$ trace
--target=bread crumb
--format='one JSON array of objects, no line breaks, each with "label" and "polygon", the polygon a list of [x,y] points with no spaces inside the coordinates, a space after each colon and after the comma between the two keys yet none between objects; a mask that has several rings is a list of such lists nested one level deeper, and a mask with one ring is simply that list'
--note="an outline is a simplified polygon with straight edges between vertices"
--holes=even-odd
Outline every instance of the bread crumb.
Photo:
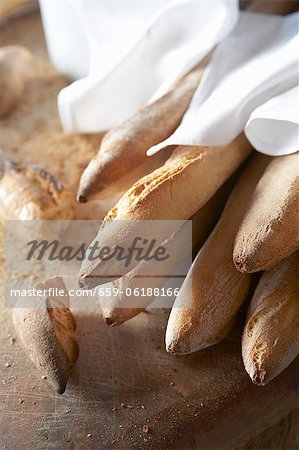
[{"label": "bread crumb", "polygon": [[148,433],[149,431],[149,427],[146,423],[144,426],[143,424],[142,430],[144,433]]},{"label": "bread crumb", "polygon": [[134,406],[129,404],[123,403],[121,403],[121,409],[133,409],[134,407]]}]

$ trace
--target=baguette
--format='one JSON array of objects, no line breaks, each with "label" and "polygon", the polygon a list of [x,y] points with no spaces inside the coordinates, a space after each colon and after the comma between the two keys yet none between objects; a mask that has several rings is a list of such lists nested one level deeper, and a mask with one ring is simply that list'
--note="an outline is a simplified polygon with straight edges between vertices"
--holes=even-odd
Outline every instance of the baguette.
[{"label": "baguette", "polygon": [[73,217],[75,203],[73,197],[73,192],[55,177],[45,170],[36,165],[28,165],[12,161],[4,152],[0,150],[0,200],[1,198],[0,214],[7,220],[12,220],[16,219],[25,220],[69,219]]},{"label": "baguette", "polygon": [[[112,282],[111,287],[118,290],[119,295],[110,297],[100,297],[100,303],[103,317],[107,324],[111,326],[117,326],[134,317],[144,310],[152,301],[154,297],[154,291],[144,296],[134,295],[134,289],[137,288],[139,292],[144,288],[161,289],[166,281],[165,278],[151,276],[147,277],[143,274],[155,273],[154,264],[156,263],[151,261],[147,262],[143,261],[128,274]],[[212,198],[207,204],[192,217],[192,245],[194,249],[198,248],[203,242],[212,226],[215,224],[221,212],[230,189],[230,184],[226,183]],[[163,270],[165,275],[171,275],[179,264],[184,260],[187,255],[188,249],[188,237],[185,233],[179,232],[162,244],[167,248],[167,253],[171,255],[169,262],[163,264]],[[131,295],[126,294],[131,291]],[[153,268],[151,273],[151,267]]]},{"label": "baguette", "polygon": [[202,76],[203,69],[198,68],[187,75],[178,82],[171,91],[155,101],[147,105],[131,118],[118,127],[109,132],[103,139],[98,153],[90,162],[81,177],[77,198],[80,203],[97,198],[102,199],[126,190],[140,178],[163,164],[170,154],[170,149],[163,153],[155,155],[152,159],[145,154],[147,149],[165,139],[173,133],[179,124],[189,104]]},{"label": "baguette", "polygon": [[[188,246],[187,236],[180,236],[180,230],[162,244],[167,250],[171,257],[168,261],[163,263],[163,272],[165,276],[163,278],[156,275],[155,266],[155,261],[143,261],[127,274],[111,283],[113,289],[117,289],[118,296],[99,297],[102,315],[107,325],[112,326],[118,326],[141,313],[152,301],[155,296],[154,290],[160,290],[167,279],[167,275],[170,276],[178,265],[185,259]],[[134,292],[141,292],[145,289],[145,295],[141,295]],[[126,293],[131,291],[131,296]],[[149,274],[152,267],[152,275]]]},{"label": "baguette", "polygon": [[21,340],[23,346],[31,359],[38,369],[42,371],[44,375],[55,388],[58,394],[62,394],[65,390],[68,379],[72,368],[78,357],[78,345],[75,335],[76,323],[70,311],[66,306],[68,305],[68,293],[62,279],[58,277],[53,277],[42,283],[35,286],[36,289],[46,290],[51,288],[64,291],[64,295],[57,297],[49,295],[40,297],[40,306],[36,308],[24,307],[16,307],[13,311],[13,320],[15,328]]},{"label": "baguette", "polygon": [[298,252],[280,263],[272,270],[263,274],[253,296],[249,308],[242,339],[242,353],[245,369],[254,383],[258,385],[265,385],[285,369],[299,353],[299,329],[298,268]]},{"label": "baguette", "polygon": [[298,174],[298,153],[286,156],[276,157],[269,165],[256,187],[235,238],[233,257],[236,268],[242,272],[254,272],[262,270],[268,270],[275,266],[278,262],[295,252],[299,246],[299,220],[298,205],[299,197]]},{"label": "baguette", "polygon": [[185,354],[197,351],[217,343],[224,339],[230,330],[237,311],[246,298],[250,287],[251,278],[250,274],[242,274],[235,269],[232,259],[233,242],[236,229],[246,207],[246,203],[252,193],[255,186],[270,160],[268,156],[257,156],[249,165],[241,176],[230,197],[218,223],[198,254],[183,284],[169,316],[166,333],[166,348],[168,352],[176,354]]},{"label": "baguette", "polygon": [[[251,150],[251,146],[243,134],[226,147],[212,147],[184,146],[178,147],[164,165],[135,183],[124,195],[113,209],[109,211],[102,224],[94,241],[114,249],[116,244],[129,247],[135,236],[140,236],[140,221],[162,220],[157,243],[164,241],[172,234],[169,230],[170,224],[162,221],[187,220],[208,202],[219,188],[247,157]],[[79,286],[89,289],[109,280],[102,278],[109,274],[121,273],[118,261],[114,260],[108,264],[102,260],[89,261],[85,259],[82,264],[79,274]]]},{"label": "baguette", "polygon": [[19,46],[8,46],[0,49],[0,117],[3,117],[10,113],[18,104],[24,92],[28,80],[33,76],[35,68],[34,59],[31,53],[26,48]]}]

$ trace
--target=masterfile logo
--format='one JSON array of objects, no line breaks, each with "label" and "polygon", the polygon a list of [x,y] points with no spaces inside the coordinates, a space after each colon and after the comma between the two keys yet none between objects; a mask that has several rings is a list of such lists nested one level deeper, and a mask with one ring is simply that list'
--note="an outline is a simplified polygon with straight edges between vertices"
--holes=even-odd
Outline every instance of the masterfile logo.
[{"label": "masterfile logo", "polygon": [[[192,221],[134,221],[103,223],[99,221],[7,221],[5,228],[5,289],[6,305],[10,307],[38,307],[40,298],[48,295],[39,293],[36,286],[54,276],[60,276],[67,287],[72,306],[97,307],[99,297],[109,305],[113,297],[128,297],[128,307],[142,307],[144,297],[158,297],[162,299],[160,306],[167,307],[175,296],[192,262]],[[118,229],[126,229],[126,234],[119,234]],[[47,293],[52,297],[56,297],[60,294]]]}]

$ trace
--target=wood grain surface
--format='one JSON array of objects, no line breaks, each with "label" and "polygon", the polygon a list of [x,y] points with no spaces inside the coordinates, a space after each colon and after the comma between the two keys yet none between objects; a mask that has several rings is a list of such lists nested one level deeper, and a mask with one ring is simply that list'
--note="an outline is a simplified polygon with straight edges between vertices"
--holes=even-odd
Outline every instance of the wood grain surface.
[{"label": "wood grain surface", "polygon": [[[240,349],[240,333],[243,319],[242,314],[233,332],[223,343],[190,356],[172,357],[164,351],[164,334],[168,311],[158,309],[141,315],[119,328],[111,329],[102,322],[99,311],[85,309],[73,311],[78,324],[80,356],[64,396],[56,395],[51,387],[28,359],[21,347],[11,323],[11,310],[5,307],[5,300],[2,295],[0,313],[0,447],[8,449],[172,449],[242,448],[251,449],[299,449],[298,435],[299,403],[299,363],[298,359],[280,376],[266,387],[257,387],[252,384],[243,367]],[[75,188],[82,169],[97,149],[101,136],[64,136],[60,128],[56,108],[56,94],[69,82],[56,73],[47,60],[39,14],[35,12],[8,24],[1,31],[1,45],[17,43],[23,44],[33,51],[39,63],[38,77],[30,85],[21,106],[0,124],[0,145],[15,158],[41,164]],[[100,218],[105,206],[93,203],[81,206],[77,211],[77,218]],[[1,247],[1,278],[3,281],[3,251]]]}]

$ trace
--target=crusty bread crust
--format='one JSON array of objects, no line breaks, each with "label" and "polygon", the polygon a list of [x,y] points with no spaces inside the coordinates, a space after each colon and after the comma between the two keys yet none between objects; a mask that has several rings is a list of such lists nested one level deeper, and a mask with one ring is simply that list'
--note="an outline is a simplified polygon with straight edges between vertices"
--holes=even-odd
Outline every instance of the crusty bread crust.
[{"label": "crusty bread crust", "polygon": [[54,386],[58,393],[61,394],[65,391],[70,372],[78,357],[78,344],[75,336],[76,324],[71,312],[66,306],[68,306],[68,294],[65,286],[61,278],[57,277],[53,277],[46,281],[37,285],[35,289],[43,289],[56,288],[65,292],[64,297],[55,298],[49,297],[40,299],[40,305],[38,308],[22,307],[15,307],[13,311],[13,319],[15,328],[21,340],[23,346],[31,359],[38,369],[42,371],[47,378]]},{"label": "crusty bread crust", "polygon": [[260,385],[265,385],[285,369],[299,353],[299,305],[298,290],[299,268],[299,255],[296,253],[278,264],[274,269],[268,272],[264,272],[252,298],[247,315],[247,319],[242,338],[242,352],[245,368],[254,383]]},{"label": "crusty bread crust", "polygon": [[[128,247],[136,234],[140,221],[163,220],[167,221],[176,220],[187,220],[209,201],[219,188],[247,157],[251,150],[251,146],[243,134],[226,147],[178,147],[164,165],[135,183],[124,195],[113,209],[107,214],[95,239],[99,244],[113,248],[116,244]],[[82,287],[90,288],[103,282],[98,276],[110,273],[120,273],[117,261],[109,262],[110,266],[100,261],[89,261],[85,260],[82,263],[79,275],[79,282]],[[162,226],[160,232],[160,242],[164,241],[170,234],[167,226]]]},{"label": "crusty bread crust", "polygon": [[[112,282],[112,286],[118,289],[119,295],[106,298],[99,298],[103,317],[107,324],[111,326],[117,326],[134,317],[144,310],[153,300],[153,296],[148,295],[143,297],[133,295],[135,286],[140,289],[147,287],[158,288],[162,287],[165,282],[165,278],[159,278],[150,277],[146,279],[139,277],[149,272],[148,266],[156,262],[146,262],[142,261],[130,273]],[[213,196],[211,200],[192,217],[192,243],[193,249],[197,249],[203,243],[211,229],[217,221],[224,205],[230,189],[230,185],[225,185]],[[178,232],[162,244],[172,256],[168,264],[166,261],[163,265],[164,273],[171,275],[175,269],[186,256],[186,249],[189,248],[183,236]],[[126,288],[131,288],[132,295],[128,297]],[[146,263],[147,269],[143,268]]]},{"label": "crusty bread crust", "polygon": [[107,133],[103,139],[98,153],[90,162],[81,177],[77,198],[82,202],[97,198],[101,199],[113,195],[125,192],[134,182],[162,165],[170,155],[172,149],[165,150],[151,157],[146,156],[146,150],[164,140],[173,133],[179,124],[188,106],[201,78],[203,69],[197,68],[183,78],[167,93],[160,98],[144,107],[133,116],[118,127]]},{"label": "crusty bread crust", "polygon": [[236,313],[246,298],[249,290],[251,279],[250,274],[241,274],[235,269],[232,259],[232,253],[234,237],[237,228],[246,207],[246,203],[253,191],[256,184],[270,160],[270,158],[263,156],[257,156],[243,172],[228,201],[220,219],[214,230],[198,254],[173,306],[168,322],[166,334],[166,348],[169,353],[184,354],[194,352],[219,342],[227,335],[231,328]]},{"label": "crusty bread crust", "polygon": [[251,146],[243,134],[226,147],[212,147],[182,146],[177,148],[163,166],[139,180],[128,190],[113,209],[109,212],[104,220],[184,220],[189,218],[206,203],[226,180],[237,168],[241,164],[251,151]]},{"label": "crusty bread crust", "polygon": [[0,194],[1,202],[0,211],[2,216],[6,219],[37,220],[59,219],[63,220],[72,218],[74,213],[74,199],[73,192],[54,176],[39,166],[35,165],[26,165],[14,162],[2,151],[0,151],[1,168],[0,169]]},{"label": "crusty bread crust", "polygon": [[275,266],[278,262],[295,252],[299,247],[299,211],[298,207],[299,201],[299,153],[286,156],[277,157],[271,162],[258,184],[251,198],[235,240],[233,256],[236,268],[243,272],[254,272],[262,270],[268,270]]}]

